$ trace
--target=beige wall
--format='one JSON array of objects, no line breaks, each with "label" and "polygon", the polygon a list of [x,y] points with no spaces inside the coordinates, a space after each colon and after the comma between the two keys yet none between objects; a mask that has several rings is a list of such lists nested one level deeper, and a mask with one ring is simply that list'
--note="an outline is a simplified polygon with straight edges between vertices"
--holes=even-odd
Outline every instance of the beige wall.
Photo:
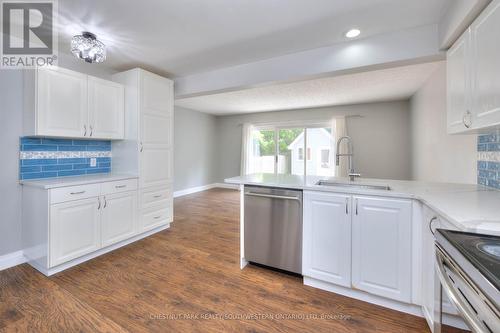
[{"label": "beige wall", "polygon": [[398,179],[405,180],[411,178],[411,166],[410,117],[408,100],[393,102],[373,103],[297,110],[256,113],[230,116],[217,116],[217,123],[218,181],[221,182],[226,178],[238,176],[240,171],[242,124],[248,122],[270,122],[330,119],[334,116],[343,115],[361,115],[361,118],[347,118],[347,124],[348,134],[352,137],[355,151],[354,159],[356,170],[360,172],[363,177],[372,178]]},{"label": "beige wall", "polygon": [[448,135],[446,127],[446,66],[444,61],[438,69],[417,92],[410,101],[412,132],[412,179],[423,181],[462,183],[476,183],[477,179],[476,135]]}]

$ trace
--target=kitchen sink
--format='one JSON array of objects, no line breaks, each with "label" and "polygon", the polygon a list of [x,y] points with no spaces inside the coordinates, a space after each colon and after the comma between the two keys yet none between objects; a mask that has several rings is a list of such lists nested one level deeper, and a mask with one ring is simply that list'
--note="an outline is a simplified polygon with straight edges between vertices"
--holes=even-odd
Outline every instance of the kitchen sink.
[{"label": "kitchen sink", "polygon": [[325,180],[321,180],[316,183],[316,185],[324,186],[341,187],[357,189],[379,190],[383,190],[388,191],[392,189],[388,186],[384,185],[376,185],[364,184],[358,183],[360,184],[352,183],[346,183],[331,181]]}]

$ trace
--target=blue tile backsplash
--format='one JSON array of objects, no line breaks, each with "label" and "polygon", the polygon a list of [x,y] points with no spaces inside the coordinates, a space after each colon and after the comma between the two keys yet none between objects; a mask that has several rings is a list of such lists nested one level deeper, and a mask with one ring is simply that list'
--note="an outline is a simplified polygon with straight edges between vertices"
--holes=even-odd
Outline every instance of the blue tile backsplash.
[{"label": "blue tile backsplash", "polygon": [[[20,139],[20,179],[32,179],[71,176],[102,173],[109,173],[111,170],[111,141],[105,140],[80,140],[64,139],[34,138],[24,137]],[[91,168],[90,164],[91,158],[96,158],[96,166]]]},{"label": "blue tile backsplash", "polygon": [[487,134],[478,136],[478,162],[477,166],[478,172],[478,184],[488,186],[493,188],[500,189],[500,130],[495,133]]}]

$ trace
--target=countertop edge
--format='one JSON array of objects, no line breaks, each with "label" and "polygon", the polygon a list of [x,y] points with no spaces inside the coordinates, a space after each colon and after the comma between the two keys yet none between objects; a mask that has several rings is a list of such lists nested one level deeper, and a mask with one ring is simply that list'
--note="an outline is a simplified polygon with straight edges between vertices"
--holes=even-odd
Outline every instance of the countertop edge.
[{"label": "countertop edge", "polygon": [[[85,177],[87,176],[78,176],[64,177],[48,179],[24,180],[20,180],[19,184],[23,186],[34,187],[47,190],[49,189],[83,185],[100,183],[132,179],[136,179],[139,177],[136,175],[118,174],[120,175],[109,175],[109,177],[103,176]],[[45,183],[48,181],[55,181],[52,183]],[[80,179],[75,179],[78,177],[83,177]]]}]

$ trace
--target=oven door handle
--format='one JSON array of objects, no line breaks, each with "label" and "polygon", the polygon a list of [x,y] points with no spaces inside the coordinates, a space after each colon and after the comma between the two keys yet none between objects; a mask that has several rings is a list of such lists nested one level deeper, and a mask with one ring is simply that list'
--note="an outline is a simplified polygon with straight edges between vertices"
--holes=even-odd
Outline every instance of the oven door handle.
[{"label": "oven door handle", "polygon": [[[442,286],[450,300],[456,307],[462,315],[467,323],[470,327],[473,332],[482,333],[488,333],[484,328],[479,322],[473,311],[459,295],[459,292],[454,288],[452,283],[450,279],[445,270],[443,259],[447,259],[448,256],[438,247],[436,247],[436,266],[439,278],[441,282]],[[447,267],[458,275],[461,275],[454,268],[447,264]],[[468,284],[465,280],[464,282]]]}]

